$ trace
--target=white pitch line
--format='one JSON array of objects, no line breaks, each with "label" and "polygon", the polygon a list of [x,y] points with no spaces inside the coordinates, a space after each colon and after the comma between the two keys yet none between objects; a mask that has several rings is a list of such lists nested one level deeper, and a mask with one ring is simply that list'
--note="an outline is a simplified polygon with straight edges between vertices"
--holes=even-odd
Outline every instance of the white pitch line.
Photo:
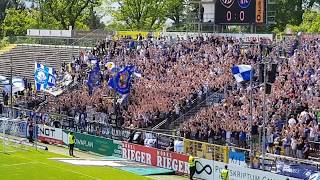
[{"label": "white pitch line", "polygon": [[84,176],[88,177],[92,179],[98,180],[102,180],[100,179],[86,174],[80,173],[80,172],[67,169],[59,167],[49,165],[45,163],[41,162],[39,162],[39,163],[47,166],[51,168],[53,167],[59,169],[70,172]]},{"label": "white pitch line", "polygon": [[[38,162],[34,162],[37,163],[42,164],[47,166],[51,168],[55,168],[60,169],[62,170],[71,172],[77,174],[88,177],[92,179],[98,180],[102,180],[98,178],[96,178],[94,177],[89,175],[78,172],[77,171],[67,170],[63,168],[49,165],[45,163],[37,161]],[[32,159],[24,157],[18,156],[17,156],[14,154],[11,156],[15,156],[22,159],[31,160],[32,160]],[[30,163],[24,163],[27,164],[32,164]],[[20,164],[22,164],[21,162]]]},{"label": "white pitch line", "polygon": [[31,164],[35,164],[38,162],[26,162],[28,163],[24,163],[12,164],[4,165],[0,166],[0,168],[5,167],[17,166]]}]

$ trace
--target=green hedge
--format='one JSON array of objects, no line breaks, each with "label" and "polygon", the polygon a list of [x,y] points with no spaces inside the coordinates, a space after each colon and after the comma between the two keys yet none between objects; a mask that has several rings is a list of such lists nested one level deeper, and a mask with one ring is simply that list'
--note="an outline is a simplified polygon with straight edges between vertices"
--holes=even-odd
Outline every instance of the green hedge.
[{"label": "green hedge", "polygon": [[7,37],[3,37],[5,38],[1,39],[0,44],[0,49],[1,49],[9,45],[10,44],[8,38]]}]

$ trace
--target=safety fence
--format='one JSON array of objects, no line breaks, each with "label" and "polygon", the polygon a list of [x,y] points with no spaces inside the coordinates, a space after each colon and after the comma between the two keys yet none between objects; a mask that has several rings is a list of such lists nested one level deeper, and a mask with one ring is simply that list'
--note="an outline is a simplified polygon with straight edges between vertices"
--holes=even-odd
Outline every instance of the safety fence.
[{"label": "safety fence", "polygon": [[[309,175],[318,171],[320,167],[320,163],[313,160],[307,160],[297,159],[279,155],[267,154],[264,158],[260,153],[250,154],[250,150],[231,146],[212,144],[184,138],[176,136],[138,129],[131,129],[112,126],[105,124],[101,129],[91,128],[88,127],[84,130],[70,125],[74,124],[73,119],[63,115],[48,115],[47,118],[54,118],[62,124],[58,125],[54,123],[40,124],[44,123],[43,119],[43,115],[31,112],[14,109],[14,120],[8,121],[5,126],[2,119],[0,119],[0,129],[2,133],[3,127],[6,127],[6,133],[9,134],[22,137],[28,137],[28,130],[27,119],[24,115],[33,115],[33,119],[38,123],[35,134],[38,140],[45,142],[56,144],[68,145],[68,131],[74,131],[77,140],[76,148],[104,155],[122,157],[141,162],[147,164],[146,153],[154,152],[149,157],[155,156],[154,160],[150,159],[151,165],[156,165],[160,167],[179,169],[183,164],[184,160],[190,153],[199,158],[204,162],[214,162],[222,167],[226,164],[236,167],[258,169],[262,169],[262,163],[264,162],[265,170],[269,172],[277,173],[292,177],[301,178],[303,174],[309,173]],[[164,164],[165,158],[177,158],[177,168],[172,165]],[[163,162],[158,162],[157,155],[163,155]],[[179,173],[188,173],[188,170],[184,170],[182,166]],[[145,153],[143,159],[141,152]],[[214,171],[215,165],[211,164]],[[136,151],[138,151],[139,157]]]},{"label": "safety fence", "polygon": [[[300,164],[291,165],[292,162],[297,162],[300,160],[284,158],[287,160],[283,161],[283,157],[268,155],[269,161],[276,161],[275,165],[276,170],[265,171],[257,170],[259,167],[250,167],[247,163],[247,150],[234,147],[222,146],[184,139],[174,136],[168,136],[164,134],[128,129],[110,127],[104,136],[97,136],[85,133],[74,132],[76,139],[75,147],[81,150],[96,153],[107,156],[113,156],[120,157],[131,160],[150,165],[173,170],[178,173],[189,174],[188,159],[188,155],[192,154],[197,157],[196,166],[197,170],[195,176],[204,179],[218,179],[220,170],[221,171],[227,163],[230,171],[231,179],[247,179],[250,177],[257,179],[262,179],[266,177],[273,179],[286,179],[281,174],[294,177],[289,179],[301,178],[298,175],[309,173],[309,175],[317,172],[317,168],[310,165],[311,161],[299,162]],[[68,136],[69,130],[38,124],[35,129],[34,138],[42,142],[60,145],[69,145]],[[0,132],[5,128],[6,133],[23,137],[28,137],[29,128],[26,119],[16,119],[0,118]],[[300,174],[295,172],[299,170]]]}]

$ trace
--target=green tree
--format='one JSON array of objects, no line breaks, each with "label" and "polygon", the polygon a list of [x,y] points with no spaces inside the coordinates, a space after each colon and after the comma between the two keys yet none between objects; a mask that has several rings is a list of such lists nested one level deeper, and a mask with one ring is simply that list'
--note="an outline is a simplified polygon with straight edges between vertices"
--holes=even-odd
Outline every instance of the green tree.
[{"label": "green tree", "polygon": [[292,31],[296,33],[299,32],[316,33],[319,33],[320,31],[320,13],[315,11],[306,11],[303,15],[303,22],[299,25],[298,26],[294,25],[288,25],[287,27],[291,29]]},{"label": "green tree", "polygon": [[320,0],[277,0],[276,17],[276,24],[275,28],[276,28],[281,31],[285,29],[288,24],[297,26],[298,25],[302,23],[303,19],[303,15],[304,11],[306,11],[310,10],[313,6],[317,4],[318,5],[320,4]]},{"label": "green tree", "polygon": [[101,16],[96,14],[98,13],[96,12],[94,7],[92,4],[89,10],[87,17],[88,15],[88,17],[85,22],[86,22],[87,26],[88,24],[89,29],[102,29],[104,28],[104,24],[99,20],[101,20]]},{"label": "green tree", "polygon": [[302,22],[302,16],[303,12],[302,7],[302,0],[279,0],[277,5],[276,14],[276,27],[281,31],[283,31],[285,28],[287,24],[298,25]]},{"label": "green tree", "polygon": [[[19,9],[24,9],[25,7],[24,3],[19,0],[0,0],[0,24],[2,24],[5,18],[6,14],[6,9],[10,8]],[[3,33],[4,32],[0,32],[1,36]]]},{"label": "green tree", "polygon": [[71,25],[72,29],[78,28],[76,29],[87,29],[86,18],[87,20],[88,16],[91,7],[95,7],[100,5],[100,1],[98,0],[39,0],[38,2],[42,13],[46,16],[50,16],[52,17],[61,24],[62,28],[67,29],[69,29],[69,25],[70,27]]},{"label": "green tree", "polygon": [[174,25],[176,25],[180,23],[183,19],[185,15],[184,12],[186,0],[169,0],[167,4],[167,13],[166,17],[174,21]]},{"label": "green tree", "polygon": [[119,7],[114,8],[110,8],[109,12],[110,11],[114,19],[111,25],[112,26],[115,24],[120,25],[124,25],[126,29],[135,30],[156,30],[161,28],[165,22],[167,18],[166,18],[168,7],[168,3],[172,0],[112,0],[111,2],[119,5]]},{"label": "green tree", "polygon": [[39,17],[39,12],[35,10],[25,9],[17,9],[11,8],[6,10],[6,16],[1,26],[2,31],[3,31],[5,36],[10,36],[25,35],[28,29],[37,27],[38,22],[37,19],[38,15]]}]

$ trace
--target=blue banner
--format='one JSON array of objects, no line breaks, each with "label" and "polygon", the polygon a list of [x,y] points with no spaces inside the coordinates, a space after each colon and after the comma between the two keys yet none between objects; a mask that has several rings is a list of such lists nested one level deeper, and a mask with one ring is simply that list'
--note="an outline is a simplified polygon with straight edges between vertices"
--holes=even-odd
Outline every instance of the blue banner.
[{"label": "blue banner", "polygon": [[93,91],[93,88],[100,85],[101,83],[101,76],[99,62],[100,61],[96,60],[95,65],[91,71],[90,71],[88,80],[87,84],[89,89],[89,95],[92,95]]},{"label": "blue banner", "polygon": [[44,90],[48,88],[53,87],[56,85],[56,75],[54,69],[35,62],[35,73],[34,71],[35,86],[37,91]]},{"label": "blue banner", "polygon": [[245,154],[241,152],[231,151],[229,153],[229,163],[240,165],[246,165],[245,158]]},{"label": "blue banner", "polygon": [[127,66],[118,72],[114,77],[110,79],[108,85],[115,90],[120,94],[127,94],[130,92],[131,86],[131,81],[132,75],[134,72],[134,66]]},{"label": "blue banner", "polygon": [[308,180],[311,175],[317,173],[317,168],[312,166],[308,166],[301,164],[292,164],[286,163],[282,161],[277,161],[276,165],[277,169],[277,173],[283,175],[300,179],[304,179]]}]

